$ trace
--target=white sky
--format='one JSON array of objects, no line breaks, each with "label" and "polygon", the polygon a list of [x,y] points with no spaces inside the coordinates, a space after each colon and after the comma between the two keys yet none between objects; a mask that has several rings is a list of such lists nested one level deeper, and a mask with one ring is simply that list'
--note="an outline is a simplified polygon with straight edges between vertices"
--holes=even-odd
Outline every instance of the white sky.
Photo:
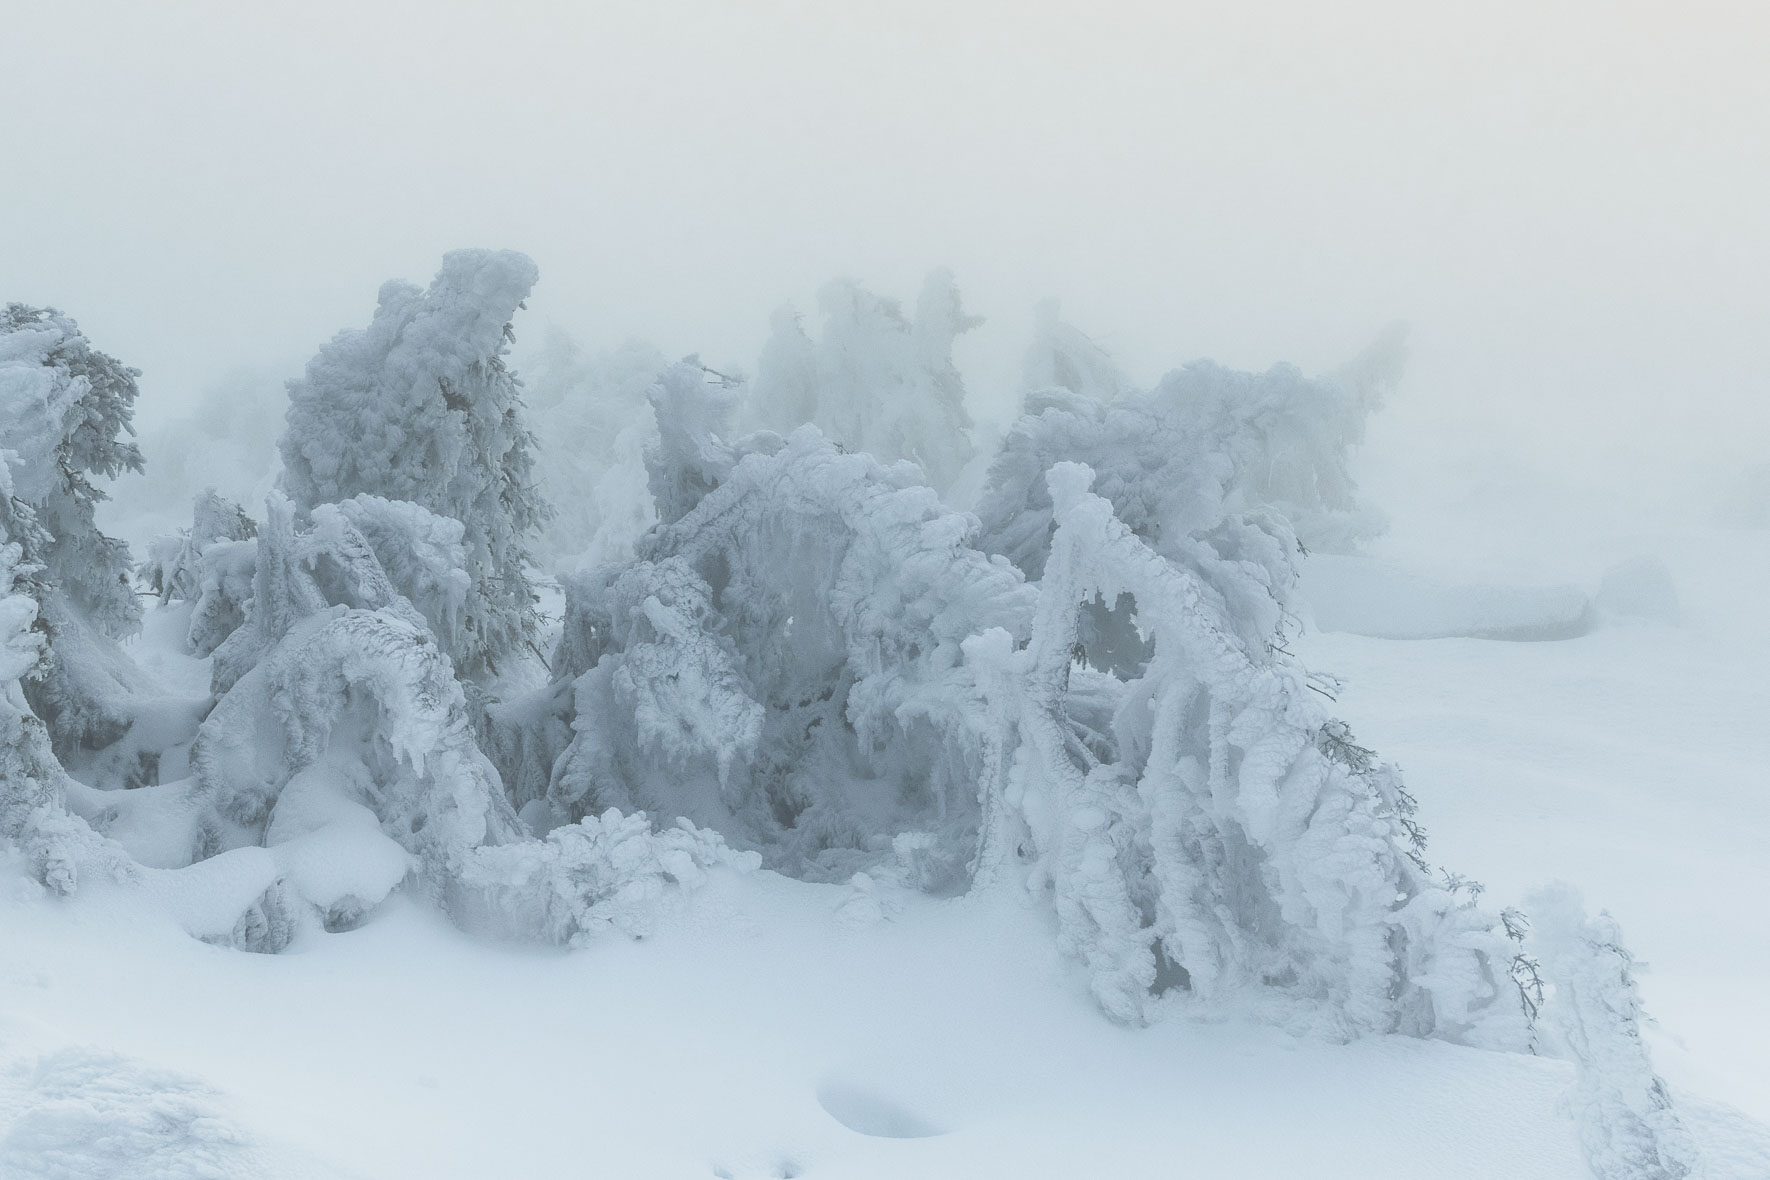
[{"label": "white sky", "polygon": [[1313,371],[1343,360],[1393,318],[1413,322],[1415,350],[1403,414],[1471,419],[1612,454],[1671,442],[1684,458],[1732,463],[1769,450],[1770,6],[1762,3],[1039,3],[951,2],[113,4],[0,0],[0,297],[61,306],[104,348],[143,368],[144,415],[244,364],[292,372],[337,328],[365,324],[383,279],[430,277],[443,250],[469,245],[518,247],[542,267],[527,332],[552,320],[594,345],[642,334],[667,350],[752,368],[772,307],[843,273],[907,300],[930,265],[952,266],[973,310],[990,318],[966,354],[981,406],[1024,340],[1036,299],[1058,295],[1069,319],[1105,340],[1140,381],[1202,354],[1245,368],[1288,358]]}]

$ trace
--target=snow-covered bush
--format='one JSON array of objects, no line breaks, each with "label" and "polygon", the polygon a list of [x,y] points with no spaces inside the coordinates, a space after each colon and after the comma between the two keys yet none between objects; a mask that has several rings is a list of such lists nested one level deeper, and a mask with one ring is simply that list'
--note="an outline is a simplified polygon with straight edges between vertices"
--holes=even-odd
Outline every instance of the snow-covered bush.
[{"label": "snow-covered bush", "polygon": [[530,540],[552,514],[535,487],[534,440],[524,416],[519,383],[504,361],[515,315],[537,279],[536,267],[527,257],[511,251],[466,250],[449,253],[427,291],[398,281],[384,284],[369,328],[341,332],[309,362],[304,377],[288,383],[291,402],[282,447],[285,490],[302,512],[364,494],[410,503],[461,522],[471,589],[460,611],[460,628],[469,641],[456,647],[457,669],[467,677],[496,672],[501,662],[531,646],[538,628],[527,571]]},{"label": "snow-covered bush", "polygon": [[352,925],[410,877],[460,920],[565,941],[636,916],[668,876],[676,885],[692,886],[692,864],[733,863],[712,835],[640,837],[609,819],[557,830],[545,846],[531,839],[476,739],[466,693],[431,628],[449,634],[464,591],[459,525],[411,504],[363,496],[313,509],[309,527],[298,528],[291,504],[273,495],[258,539],[246,622],[214,653],[215,704],[190,751],[194,781],[175,804],[184,816],[189,863],[237,849],[264,849],[282,875],[291,904],[304,903],[329,929]]},{"label": "snow-covered bush", "polygon": [[776,312],[751,396],[758,424],[784,434],[808,422],[848,449],[868,453],[883,461],[910,459],[921,465],[929,483],[939,491],[948,488],[974,454],[962,380],[951,356],[954,339],[983,321],[964,313],[951,273],[938,269],[927,276],[912,320],[906,317],[897,301],[880,297],[849,281],[827,284],[818,296],[825,325],[814,343],[790,308]]},{"label": "snow-covered bush", "polygon": [[1528,902],[1532,932],[1528,943],[1550,985],[1538,1026],[1555,1048],[1575,1062],[1573,1107],[1588,1165],[1597,1180],[1675,1180],[1692,1174],[1698,1168],[1697,1151],[1675,1112],[1667,1087],[1656,1074],[1640,1031],[1642,1009],[1633,977],[1633,958],[1623,944],[1618,923],[1605,911],[1589,918],[1577,891],[1562,883],[1538,892]]},{"label": "snow-covered bush", "polygon": [[668,899],[699,887],[713,867],[751,870],[761,863],[757,854],[733,852],[715,833],[694,827],[686,818],[656,832],[644,812],[626,816],[611,808],[600,816],[587,816],[579,823],[555,828],[546,838],[480,849],[461,880],[459,908],[470,926],[558,944],[582,944],[610,931],[643,938]]}]

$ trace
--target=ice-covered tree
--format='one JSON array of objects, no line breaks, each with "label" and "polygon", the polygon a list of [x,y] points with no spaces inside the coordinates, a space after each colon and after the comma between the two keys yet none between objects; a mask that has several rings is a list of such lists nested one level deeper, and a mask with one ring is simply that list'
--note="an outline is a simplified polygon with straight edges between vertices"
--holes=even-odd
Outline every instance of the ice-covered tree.
[{"label": "ice-covered tree", "polygon": [[70,603],[106,635],[115,637],[133,632],[141,615],[129,581],[131,563],[126,544],[100,533],[94,519],[96,506],[108,497],[93,481],[142,470],[142,455],[132,440],[138,371],[92,347],[74,320],[56,311],[13,303],[0,310],[0,445],[15,452],[23,460],[15,478],[16,494],[30,504],[51,541],[39,557],[49,578]]},{"label": "ice-covered tree", "polygon": [[37,568],[43,591],[37,602],[50,639],[45,673],[26,685],[35,714],[48,724],[58,755],[101,750],[116,743],[134,725],[134,702],[148,687],[113,641],[136,630],[141,614],[130,580],[132,564],[127,546],[97,529],[94,509],[107,497],[94,481],[141,469],[142,457],[130,437],[138,371],[93,348],[72,319],[53,310],[8,303],[0,313],[0,448],[13,452],[12,494],[30,509],[36,532],[20,539],[24,560]]},{"label": "ice-covered tree", "polygon": [[[1425,871],[1410,798],[1398,778],[1319,709],[1304,673],[1267,645],[1273,615],[1243,618],[1241,603],[1265,597],[1261,573],[1220,559],[1216,586],[1138,538],[1076,464],[1058,464],[1047,480],[1053,530],[1034,586],[1004,558],[979,552],[976,519],[944,509],[914,467],[844,452],[814,429],[727,439],[735,395],[689,364],[669,370],[654,393],[661,435],[649,462],[661,519],[631,565],[589,572],[568,584],[566,631],[554,664],[560,684],[499,718],[526,813],[553,824],[615,808],[685,816],[794,875],[839,880],[859,871],[942,892],[1018,882],[1054,900],[1065,946],[1087,964],[1100,1003],[1121,1020],[1142,1021],[1177,983],[1198,1002],[1253,1007],[1340,1036],[1395,1030],[1485,1044],[1521,1045],[1526,1027],[1510,972],[1513,952],[1497,919]],[[1113,630],[1086,613],[1106,603]]]},{"label": "ice-covered tree", "polygon": [[983,321],[964,312],[951,272],[938,269],[927,276],[912,320],[895,300],[883,298],[849,281],[832,282],[818,294],[824,321],[818,341],[812,341],[790,308],[776,313],[751,396],[757,423],[784,434],[807,422],[850,450],[863,451],[887,462],[906,458],[920,464],[935,489],[947,489],[974,453],[963,384],[952,357],[954,339]]},{"label": "ice-covered tree", "polygon": [[246,540],[256,535],[257,525],[237,503],[208,488],[198,494],[193,504],[191,526],[149,542],[147,557],[137,572],[162,604],[174,601],[196,601],[202,592],[202,554],[214,544]]},{"label": "ice-covered tree", "polygon": [[281,442],[285,489],[302,512],[364,494],[413,504],[461,523],[471,589],[460,613],[463,642],[449,650],[463,676],[494,674],[502,662],[531,645],[536,634],[535,599],[526,571],[531,540],[552,514],[535,485],[533,436],[527,423],[518,381],[505,362],[514,316],[538,278],[528,257],[511,251],[464,250],[450,253],[427,290],[396,281],[384,285],[369,328],[341,332],[309,362],[304,377],[291,381],[287,428]]},{"label": "ice-covered tree", "polygon": [[686,816],[799,875],[839,879],[900,849],[931,886],[963,887],[976,836],[976,691],[959,659],[959,644],[980,621],[1029,618],[1032,596],[1016,572],[967,545],[974,522],[943,507],[912,464],[884,465],[870,455],[843,452],[813,428],[733,442],[721,438],[737,396],[691,363],[669,369],[654,393],[661,438],[649,461],[662,523],[640,544],[640,561],[587,573],[568,583],[567,624],[554,672],[570,680],[570,696],[554,695],[554,711],[510,716],[528,727],[524,794],[545,796],[555,823],[609,808]]},{"label": "ice-covered tree", "polygon": [[1588,1166],[1597,1180],[1679,1180],[1697,1171],[1699,1163],[1693,1142],[1679,1120],[1664,1082],[1657,1075],[1639,1029],[1644,1015],[1634,979],[1634,959],[1623,943],[1619,925],[1607,912],[1588,917],[1578,892],[1563,883],[1535,893],[1529,901],[1531,933],[1528,943],[1549,983],[1539,1026],[1554,1048],[1575,1062],[1573,1105]]},{"label": "ice-covered tree", "polygon": [[1171,559],[1194,564],[1203,574],[1216,561],[1253,562],[1265,568],[1270,592],[1284,598],[1292,535],[1307,547],[1343,552],[1382,529],[1381,517],[1358,502],[1349,470],[1350,449],[1363,438],[1364,424],[1400,373],[1402,335],[1397,328],[1336,373],[1310,380],[1288,364],[1258,374],[1235,372],[1204,360],[1171,373],[1148,392],[1122,395],[1114,401],[1062,388],[1029,395],[1024,416],[1012,427],[993,465],[980,509],[990,548],[1004,553],[1036,578],[1052,525],[1042,474],[1058,461],[1084,462],[1096,471],[1098,491],[1133,530]]},{"label": "ice-covered tree", "polygon": [[50,671],[49,632],[40,622],[41,597],[56,592],[25,552],[48,542],[29,505],[16,495],[12,475],[19,463],[11,452],[0,451],[0,840],[18,850],[31,876],[54,895],[70,895],[94,879],[145,892],[158,900],[178,922],[197,937],[254,949],[278,950],[287,940],[282,884],[274,867],[248,853],[221,858],[200,868],[185,870],[140,862],[123,846],[93,828],[116,818],[111,799],[143,800],[159,795],[160,787],[123,792],[97,791],[69,777],[53,750],[48,727],[32,710],[22,686]]},{"label": "ice-covered tree", "polygon": [[[1194,997],[1260,1003],[1260,993],[1306,1002],[1298,1018],[1341,1036],[1394,1030],[1494,1045],[1522,1042],[1523,1021],[1509,974],[1511,952],[1497,921],[1427,875],[1411,801],[1394,770],[1377,762],[1320,709],[1302,671],[1246,636],[1232,604],[1188,566],[1165,558],[1137,535],[1091,487],[1093,472],[1064,462],[1046,477],[1055,517],[1030,636],[1022,647],[1003,629],[983,633],[965,645],[993,711],[1007,731],[984,791],[983,873],[1028,860],[1035,882],[1052,886],[1064,943],[1088,963],[1100,1002],[1122,1020],[1142,1017],[1163,963],[1178,967]],[[1085,626],[1089,604],[1113,606],[1140,649]]]}]

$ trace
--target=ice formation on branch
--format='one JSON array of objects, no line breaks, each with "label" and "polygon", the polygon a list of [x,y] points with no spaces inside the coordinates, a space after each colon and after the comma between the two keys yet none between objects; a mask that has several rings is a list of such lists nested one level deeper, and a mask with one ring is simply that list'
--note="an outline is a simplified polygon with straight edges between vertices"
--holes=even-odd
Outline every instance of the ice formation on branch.
[{"label": "ice formation on branch", "polygon": [[534,486],[532,435],[524,419],[519,384],[503,360],[513,334],[510,322],[537,280],[536,266],[525,256],[510,251],[465,250],[449,253],[427,291],[398,281],[383,285],[375,315],[368,329],[342,331],[308,364],[305,376],[289,383],[288,427],[281,442],[285,489],[302,512],[364,494],[412,503],[461,523],[471,589],[459,613],[466,642],[455,648],[458,669],[471,678],[495,671],[502,660],[532,645],[536,632],[534,597],[526,572],[530,539],[552,514]]},{"label": "ice formation on branch", "polygon": [[880,297],[849,281],[831,282],[818,295],[825,326],[814,344],[791,308],[776,312],[752,393],[759,424],[784,434],[808,422],[850,450],[864,451],[886,462],[905,458],[919,463],[933,488],[946,490],[972,456],[971,419],[965,408],[963,383],[951,357],[954,339],[983,321],[964,313],[951,272],[938,269],[927,276],[912,320],[906,317],[897,301]]}]

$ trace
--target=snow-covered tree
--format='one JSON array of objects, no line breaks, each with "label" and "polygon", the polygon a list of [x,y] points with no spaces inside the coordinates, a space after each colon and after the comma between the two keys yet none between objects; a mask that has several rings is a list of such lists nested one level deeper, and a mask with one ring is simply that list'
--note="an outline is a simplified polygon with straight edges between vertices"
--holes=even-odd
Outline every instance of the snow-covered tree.
[{"label": "snow-covered tree", "polygon": [[280,877],[272,867],[248,853],[226,857],[197,870],[185,871],[140,862],[119,843],[99,833],[92,825],[117,818],[110,799],[140,800],[158,795],[159,787],[120,792],[95,790],[69,777],[52,748],[48,727],[32,710],[22,686],[49,671],[48,630],[40,621],[40,596],[55,592],[25,552],[47,542],[28,504],[15,494],[13,471],[20,465],[12,452],[0,451],[0,839],[22,852],[28,871],[44,888],[57,895],[70,895],[94,878],[152,894],[192,935],[250,949],[275,950],[286,944],[288,935]]},{"label": "snow-covered tree", "polygon": [[1365,418],[1378,407],[1400,371],[1402,335],[1395,329],[1334,375],[1310,380],[1288,364],[1257,374],[1235,372],[1203,360],[1171,373],[1147,393],[1125,394],[1110,402],[1092,394],[1059,388],[1029,395],[1024,416],[1012,427],[993,465],[980,509],[990,549],[1005,553],[1032,577],[1038,576],[1052,525],[1042,475],[1058,461],[1084,462],[1096,471],[1097,488],[1131,529],[1171,559],[1192,565],[1211,581],[1214,563],[1251,561],[1263,568],[1269,595],[1282,600],[1288,591],[1291,536],[1307,547],[1343,552],[1382,529],[1381,516],[1358,503],[1348,468],[1349,450],[1363,438]]},{"label": "snow-covered tree", "polygon": [[950,271],[936,270],[927,276],[912,319],[905,316],[900,304],[845,280],[829,284],[818,294],[824,325],[815,344],[790,308],[775,313],[772,334],[762,355],[751,399],[758,424],[784,434],[807,422],[850,450],[863,451],[887,462],[906,458],[919,464],[936,490],[947,489],[974,454],[963,384],[952,358],[954,339],[983,321],[965,313]]},{"label": "snow-covered tree", "polygon": [[[531,735],[525,794],[539,793],[538,768],[551,765],[546,796],[554,822],[597,814],[609,807],[688,817],[796,874],[841,879],[892,854],[898,838],[928,885],[963,888],[977,832],[977,692],[959,658],[959,644],[981,621],[1030,618],[1031,594],[1016,572],[967,545],[975,522],[943,508],[915,466],[842,451],[813,428],[731,442],[721,438],[737,395],[687,362],[668,370],[654,392],[661,438],[648,460],[662,523],[641,542],[638,562],[591,571],[568,583],[567,623],[554,671],[571,682],[570,698],[555,694],[552,733],[570,740],[562,752]],[[548,731],[548,713],[518,717],[534,733]]]},{"label": "snow-covered tree", "polygon": [[132,564],[126,544],[99,531],[93,513],[106,494],[93,481],[141,469],[142,458],[130,436],[138,372],[93,348],[72,319],[53,310],[8,303],[0,313],[0,448],[13,452],[12,494],[29,508],[35,531],[18,539],[25,562],[38,568],[40,618],[50,637],[45,674],[26,683],[26,691],[36,715],[48,724],[58,755],[101,750],[119,741],[134,723],[134,700],[149,688],[114,642],[137,629],[141,613],[130,580]]},{"label": "snow-covered tree", "polygon": [[535,356],[525,364],[525,391],[536,433],[544,440],[536,467],[542,492],[559,510],[542,534],[540,549],[552,562],[569,564],[582,560],[594,565],[610,558],[631,559],[631,544],[656,521],[645,488],[644,447],[655,429],[646,394],[668,362],[654,347],[637,339],[601,354],[589,354],[564,333],[554,328]]},{"label": "snow-covered tree", "polygon": [[47,576],[70,603],[107,636],[129,635],[139,623],[140,613],[129,579],[131,565],[126,544],[102,534],[94,522],[95,507],[108,497],[92,481],[142,469],[142,455],[132,440],[132,423],[139,371],[92,347],[74,320],[56,311],[12,303],[0,310],[0,446],[13,450],[23,461],[15,476],[16,494],[28,502],[51,539],[40,558]]},{"label": "snow-covered tree", "polygon": [[1023,359],[1022,374],[1022,395],[1029,395],[1052,389],[1061,389],[1102,402],[1109,402],[1131,389],[1130,383],[1106,351],[1096,341],[1061,319],[1057,300],[1044,300],[1036,307],[1034,337]]},{"label": "snow-covered tree", "polygon": [[1678,1180],[1698,1170],[1697,1152],[1677,1115],[1664,1082],[1657,1076],[1639,1028],[1644,1015],[1633,976],[1634,959],[1622,942],[1619,924],[1606,912],[1588,917],[1577,890],[1559,883],[1533,895],[1529,901],[1531,933],[1528,943],[1549,983],[1539,1026],[1557,1050],[1575,1062],[1573,1105],[1587,1164],[1597,1180]]},{"label": "snow-covered tree", "polygon": [[196,601],[202,592],[202,554],[214,544],[246,540],[256,535],[256,524],[237,503],[219,495],[212,487],[198,494],[193,504],[191,526],[153,540],[148,547],[148,555],[137,572],[162,604],[174,601]]},{"label": "snow-covered tree", "polygon": [[1304,673],[1268,646],[1276,614],[1242,617],[1242,602],[1270,599],[1258,568],[1217,559],[1218,586],[1139,539],[1077,464],[1058,464],[1047,480],[1053,530],[1034,586],[1004,557],[979,552],[976,519],[944,509],[913,466],[842,451],[813,428],[727,440],[735,394],[688,363],[668,371],[653,394],[661,435],[649,462],[661,519],[630,566],[601,568],[568,582],[566,631],[553,665],[561,683],[499,717],[503,749],[517,753],[524,814],[554,824],[615,809],[684,816],[794,874],[827,881],[862,872],[941,892],[1021,883],[1054,899],[1065,946],[1086,963],[1102,1006],[1128,1022],[1152,1015],[1155,993],[1179,983],[1197,1002],[1256,1006],[1341,1037],[1394,1030],[1493,1045],[1523,1044],[1526,1024],[1510,974],[1512,950],[1497,919],[1427,873],[1401,780],[1317,708]]},{"label": "snow-covered tree", "polygon": [[536,635],[535,598],[526,574],[531,539],[552,513],[535,487],[534,440],[524,415],[519,382],[503,360],[513,334],[510,322],[536,281],[537,269],[526,256],[510,251],[465,250],[450,253],[427,290],[396,281],[382,286],[375,316],[367,329],[342,331],[309,362],[304,377],[291,381],[287,429],[281,442],[285,490],[303,513],[363,494],[412,503],[461,523],[471,589],[460,613],[463,642],[449,650],[463,676],[495,673],[503,660],[529,647]]},{"label": "snow-covered tree", "polygon": [[[1431,880],[1425,869],[1411,803],[1394,770],[1376,762],[1319,709],[1303,672],[1246,637],[1227,599],[1190,569],[1149,547],[1090,486],[1095,475],[1082,465],[1063,463],[1047,475],[1055,519],[1030,637],[1023,647],[1005,630],[988,631],[965,644],[993,711],[1009,729],[985,792],[982,873],[1018,859],[1029,861],[1035,883],[1050,882],[1065,944],[1088,963],[1100,1002],[1122,1020],[1142,1017],[1161,962],[1180,968],[1194,997],[1247,999],[1261,989],[1308,1002],[1306,1018],[1340,1036],[1395,1030],[1486,1044],[1517,1044],[1524,1022],[1509,975],[1511,953],[1497,921]],[[1110,604],[1145,646],[1136,654],[1084,627],[1086,606]]]}]

